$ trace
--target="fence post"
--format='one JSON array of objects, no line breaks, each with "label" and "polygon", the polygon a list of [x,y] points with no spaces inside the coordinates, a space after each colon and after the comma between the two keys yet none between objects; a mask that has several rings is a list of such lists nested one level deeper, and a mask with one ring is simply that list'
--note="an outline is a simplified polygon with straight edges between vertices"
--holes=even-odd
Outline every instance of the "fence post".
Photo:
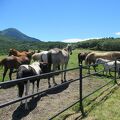
[{"label": "fence post", "polygon": [[83,103],[82,95],[82,91],[83,93],[82,88],[82,65],[80,63],[79,67],[80,66],[79,72],[80,80],[79,85],[79,89],[80,101],[80,110],[83,116],[85,116],[83,105],[82,101]]},{"label": "fence post", "polygon": [[116,76],[117,70],[117,60],[115,58],[115,72],[114,79],[114,83],[117,84]]}]

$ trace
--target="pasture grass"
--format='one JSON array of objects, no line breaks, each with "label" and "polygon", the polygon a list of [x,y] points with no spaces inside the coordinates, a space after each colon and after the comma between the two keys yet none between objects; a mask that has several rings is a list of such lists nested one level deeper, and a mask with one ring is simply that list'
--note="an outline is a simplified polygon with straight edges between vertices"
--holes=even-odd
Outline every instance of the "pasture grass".
[{"label": "pasture grass", "polygon": [[[120,91],[120,86],[117,85],[113,86],[113,84],[111,84],[109,85],[103,89],[97,92],[84,100],[83,103],[85,115],[85,117],[82,117],[82,115],[80,111],[79,110],[79,103],[78,103],[74,106],[69,109],[62,114],[53,120],[81,120],[79,119],[88,120],[119,120],[120,116],[119,110],[120,108],[120,93],[119,95]],[[69,119],[66,119],[67,118]]]},{"label": "pasture grass", "polygon": [[[86,117],[84,118],[81,117],[81,113],[79,111],[79,103],[74,106],[53,120],[64,120],[66,117],[76,113],[80,113],[79,117],[81,118],[79,119],[92,120],[119,120],[120,116],[119,110],[120,108],[120,90],[119,86],[113,87],[115,88],[111,87],[113,84],[112,82],[110,85],[101,90],[97,92],[91,96],[85,99],[83,103],[85,112],[86,113]],[[78,49],[80,50],[76,49],[78,50],[74,50],[72,55],[70,56],[70,60],[68,66],[68,68],[71,68],[78,67],[78,61],[77,54],[80,52],[89,51],[91,50]],[[112,78],[111,77],[101,76],[91,76],[91,79],[93,79],[93,78],[99,81],[99,80],[103,80],[107,82],[108,81]],[[2,79],[3,68],[0,68],[0,82]],[[98,66],[97,70],[102,70],[103,68],[102,64],[101,66]],[[87,73],[87,69],[84,69],[83,72],[84,76]],[[2,56],[0,56],[0,60],[7,56],[4,55]],[[5,79],[6,80],[8,80],[8,73]],[[114,76],[114,73],[111,74]],[[92,66],[91,69],[92,70],[93,70]]]},{"label": "pasture grass", "polygon": [[[120,90],[119,86],[114,87],[114,80],[113,81],[110,85],[109,85],[100,90],[84,100],[83,105],[84,105],[84,109],[86,116],[87,117],[82,118],[81,112],[79,112],[79,103],[69,109],[53,120],[64,120],[69,116],[80,113],[79,114],[79,118],[77,114],[78,119],[91,120],[119,120],[120,116],[119,110],[120,108],[119,106],[120,102]],[[81,49],[79,50],[74,50],[73,54],[70,57],[70,59],[68,67],[70,68],[74,67],[78,67],[78,61],[77,55],[79,52],[83,52],[87,50]],[[114,79],[114,71],[113,73],[112,71],[112,77],[108,75],[104,75],[98,76],[100,75],[92,76],[91,77],[92,80],[93,78],[99,81],[102,80],[103,80],[107,82],[113,79]],[[99,70],[103,70],[103,66],[101,65],[100,64],[97,68],[97,72]],[[87,73],[87,69],[85,69],[84,71],[83,69],[83,74],[85,74]],[[71,118],[67,120],[75,120],[71,117]],[[92,70],[93,70],[92,66],[91,69]],[[102,72],[99,74],[103,74]],[[89,51],[88,49],[87,52]]]}]

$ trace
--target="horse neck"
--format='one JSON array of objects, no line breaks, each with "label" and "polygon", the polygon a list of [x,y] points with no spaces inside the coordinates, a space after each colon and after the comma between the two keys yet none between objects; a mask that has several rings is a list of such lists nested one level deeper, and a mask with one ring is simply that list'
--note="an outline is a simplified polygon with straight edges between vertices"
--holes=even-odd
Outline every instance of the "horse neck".
[{"label": "horse neck", "polygon": [[15,50],[14,49],[13,54],[16,56],[20,54],[20,52],[16,50]]},{"label": "horse neck", "polygon": [[69,51],[69,47],[66,47],[64,50],[68,52],[68,54],[71,54],[72,53],[70,49]]}]

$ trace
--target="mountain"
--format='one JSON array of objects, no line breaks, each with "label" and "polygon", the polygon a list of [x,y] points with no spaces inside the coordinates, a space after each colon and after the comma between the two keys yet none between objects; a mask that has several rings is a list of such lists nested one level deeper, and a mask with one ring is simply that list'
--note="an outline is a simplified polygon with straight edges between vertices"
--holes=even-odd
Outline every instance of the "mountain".
[{"label": "mountain", "polygon": [[15,38],[16,40],[25,41],[37,41],[42,42],[40,40],[32,37],[30,37],[21,32],[15,28],[10,28],[6,29],[2,31],[0,31],[0,35],[8,37]]}]

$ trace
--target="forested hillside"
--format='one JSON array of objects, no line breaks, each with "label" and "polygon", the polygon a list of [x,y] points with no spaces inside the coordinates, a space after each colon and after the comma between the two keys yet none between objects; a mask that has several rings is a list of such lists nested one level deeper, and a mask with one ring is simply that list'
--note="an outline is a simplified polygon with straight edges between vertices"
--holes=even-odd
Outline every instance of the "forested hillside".
[{"label": "forested hillside", "polygon": [[15,39],[17,38],[8,37],[1,35],[0,36],[0,54],[8,54],[8,52],[10,48],[14,48],[18,50],[42,50],[40,49],[45,50],[56,47],[61,48],[65,47],[66,45],[66,43],[60,42],[48,42],[34,41],[21,40]]},{"label": "forested hillside", "polygon": [[93,39],[85,41],[79,42],[75,44],[76,48],[87,48],[95,50],[99,50],[112,51],[110,50],[115,51],[120,51],[120,38],[104,38],[100,39]]}]

